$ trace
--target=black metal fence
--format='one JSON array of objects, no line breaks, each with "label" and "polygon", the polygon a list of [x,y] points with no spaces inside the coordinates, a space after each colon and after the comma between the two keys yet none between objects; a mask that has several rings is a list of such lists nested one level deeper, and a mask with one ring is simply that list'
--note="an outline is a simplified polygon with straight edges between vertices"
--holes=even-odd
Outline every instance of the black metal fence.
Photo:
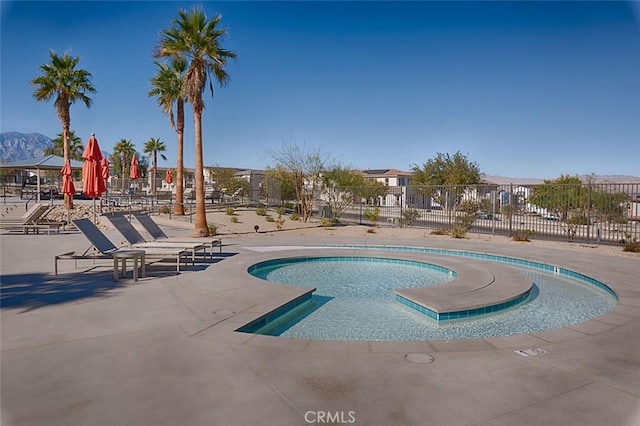
[{"label": "black metal fence", "polygon": [[392,187],[386,195],[372,199],[360,199],[357,194],[363,193],[363,188],[344,188],[338,202],[321,201],[318,210],[323,213],[327,207],[342,223],[374,224],[378,226],[406,227],[448,231],[462,229],[469,232],[510,236],[518,234],[541,239],[553,239],[589,243],[617,243],[624,241],[640,240],[640,184],[524,185],[510,184],[502,185]]}]

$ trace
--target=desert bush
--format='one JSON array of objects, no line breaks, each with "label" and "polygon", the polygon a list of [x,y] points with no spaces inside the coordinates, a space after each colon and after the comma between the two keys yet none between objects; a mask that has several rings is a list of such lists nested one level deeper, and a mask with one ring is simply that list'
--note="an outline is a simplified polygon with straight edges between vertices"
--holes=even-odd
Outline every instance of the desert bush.
[{"label": "desert bush", "polygon": [[270,215],[265,215],[265,218],[266,222],[275,222],[275,219]]},{"label": "desert bush", "polygon": [[322,220],[321,218],[320,225],[323,226],[324,228],[328,228],[332,226],[333,225],[333,221],[327,218],[323,218]]},{"label": "desert bush", "polygon": [[523,229],[525,230],[520,230],[515,232],[511,235],[512,241],[531,242],[530,238],[534,233],[534,231],[529,229]]},{"label": "desert bush", "polygon": [[286,213],[286,208],[284,207],[279,207],[277,210],[277,214],[280,216],[285,215]]},{"label": "desert bush", "polygon": [[628,252],[640,253],[640,242],[636,237],[632,238],[630,233],[625,233],[625,238],[619,241],[623,248],[623,251]]},{"label": "desert bush", "polygon": [[468,228],[461,224],[459,223],[454,225],[449,229],[449,233],[453,238],[460,239],[465,238]]},{"label": "desert bush", "polygon": [[576,225],[588,225],[589,221],[586,215],[582,214],[578,214],[573,216],[566,220],[567,224]]},{"label": "desert bush", "polygon": [[415,209],[408,209],[403,211],[402,216],[402,220],[403,218],[402,224],[405,226],[411,226],[415,220],[416,219],[420,216],[420,213]]},{"label": "desert bush", "polygon": [[256,210],[255,211],[258,216],[266,216],[267,213],[265,208],[259,207],[261,208],[256,208]]},{"label": "desert bush", "polygon": [[440,228],[441,229],[437,229],[430,232],[431,235],[447,235],[449,234],[449,230],[448,229]]},{"label": "desert bush", "polygon": [[170,208],[169,206],[161,206],[159,210],[160,213],[163,214],[169,214],[171,209]]},{"label": "desert bush", "polygon": [[376,230],[372,228],[370,228],[365,232],[375,234],[376,232]]},{"label": "desert bush", "polygon": [[213,224],[208,224],[209,234],[213,236],[213,235],[217,235],[217,226]]},{"label": "desert bush", "polygon": [[294,221],[298,221],[300,218],[298,213],[294,212],[293,214],[292,212],[290,216],[290,220]]},{"label": "desert bush", "polygon": [[226,215],[232,216],[235,215],[235,210],[234,208],[229,206],[230,207],[226,207],[225,211]]},{"label": "desert bush", "polygon": [[233,223],[239,223],[239,221],[238,217],[234,215],[234,216],[231,217],[230,221]]},{"label": "desert bush", "polygon": [[378,206],[376,206],[375,209],[371,210],[372,209],[367,209],[364,211],[364,215],[367,220],[369,220],[369,222],[375,226],[376,224],[377,226],[377,221],[379,220],[380,210]]}]

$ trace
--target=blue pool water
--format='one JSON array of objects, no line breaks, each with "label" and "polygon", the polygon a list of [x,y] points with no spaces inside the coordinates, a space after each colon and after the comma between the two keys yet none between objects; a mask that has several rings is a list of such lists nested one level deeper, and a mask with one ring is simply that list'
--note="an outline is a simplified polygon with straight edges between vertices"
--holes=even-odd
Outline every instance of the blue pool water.
[{"label": "blue pool water", "polygon": [[362,258],[337,258],[283,259],[266,263],[250,268],[250,274],[263,279],[284,284],[313,287],[317,289],[312,298],[285,315],[254,332],[264,334],[307,339],[389,341],[432,340],[449,340],[504,336],[536,332],[562,327],[585,321],[605,313],[615,306],[616,298],[606,286],[570,271],[560,274],[558,268],[527,261],[510,261],[506,258],[492,258],[488,256],[480,259],[516,264],[518,269],[531,278],[535,285],[530,298],[523,304],[503,312],[462,320],[455,320],[439,323],[395,301],[393,289],[443,284],[454,278],[455,274],[444,268],[417,262],[399,260]]}]

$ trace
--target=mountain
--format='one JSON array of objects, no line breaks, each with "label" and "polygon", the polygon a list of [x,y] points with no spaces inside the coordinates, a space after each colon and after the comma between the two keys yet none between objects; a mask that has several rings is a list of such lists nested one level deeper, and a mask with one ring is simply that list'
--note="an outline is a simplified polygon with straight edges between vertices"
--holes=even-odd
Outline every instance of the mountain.
[{"label": "mountain", "polygon": [[0,135],[0,162],[7,163],[42,156],[45,149],[53,146],[52,140],[47,136],[37,133],[30,133],[26,134],[17,132],[2,132]]},{"label": "mountain", "polygon": [[[636,176],[620,175],[579,175],[578,178],[584,182],[588,182],[588,179],[593,178],[593,183],[640,183],[640,177]],[[514,184],[525,185],[535,185],[544,183],[544,179],[528,178],[521,178],[492,175],[486,175],[483,180],[493,184],[502,185]]]}]

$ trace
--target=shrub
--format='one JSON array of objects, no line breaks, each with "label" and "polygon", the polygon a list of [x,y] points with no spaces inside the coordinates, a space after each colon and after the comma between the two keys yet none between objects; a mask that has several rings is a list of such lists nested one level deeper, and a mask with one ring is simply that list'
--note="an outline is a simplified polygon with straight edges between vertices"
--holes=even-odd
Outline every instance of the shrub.
[{"label": "shrub", "polygon": [[624,252],[629,252],[640,253],[640,242],[636,237],[632,238],[630,233],[625,233],[625,238],[621,240],[620,241],[621,244]]},{"label": "shrub", "polygon": [[277,214],[280,216],[285,215],[286,213],[286,208],[284,207],[279,207],[277,210]]},{"label": "shrub", "polygon": [[299,214],[295,212],[290,215],[290,219],[293,221],[298,221],[299,219]]},{"label": "shrub", "polygon": [[239,221],[237,216],[232,216],[230,220],[233,223],[239,223]]},{"label": "shrub", "polygon": [[523,230],[517,231],[512,234],[511,237],[513,241],[530,242],[530,237],[534,234],[534,230],[525,229]]},{"label": "shrub", "polygon": [[370,221],[371,224],[376,225],[379,218],[380,213],[380,209],[377,205],[374,210],[368,209],[365,210],[364,213],[365,218]]},{"label": "shrub", "polygon": [[213,235],[217,235],[217,226],[213,224],[208,224],[209,234],[213,236]]},{"label": "shrub", "polygon": [[466,236],[467,231],[467,227],[463,225],[458,223],[453,226],[449,229],[449,234],[454,238],[458,239],[465,238]]},{"label": "shrub", "polygon": [[373,233],[372,234],[376,233],[375,229],[371,228],[370,228],[365,232],[369,233]]},{"label": "shrub", "polygon": [[449,234],[449,230],[448,229],[440,228],[441,229],[437,229],[430,232],[430,234],[435,235],[447,235]]},{"label": "shrub", "polygon": [[235,210],[234,208],[229,206],[230,207],[226,207],[225,213],[227,214],[225,215],[229,215],[231,216],[235,215]]},{"label": "shrub", "polygon": [[579,214],[571,217],[572,218],[567,219],[567,224],[576,225],[588,225],[589,221],[586,215],[580,214]]},{"label": "shrub", "polygon": [[259,207],[261,208],[256,208],[256,210],[255,211],[258,216],[266,216],[267,213],[265,208]]},{"label": "shrub", "polygon": [[407,226],[411,226],[413,224],[414,220],[418,218],[421,214],[415,209],[408,209],[403,211],[402,215],[403,219],[402,224]]},{"label": "shrub", "polygon": [[332,220],[326,218],[322,218],[320,222],[321,226],[325,227],[323,228],[328,228],[332,226],[333,224]]},{"label": "shrub", "polygon": [[169,214],[170,212],[170,207],[168,206],[161,206],[159,210],[160,213],[163,214]]},{"label": "shrub", "polygon": [[265,215],[265,220],[268,222],[275,222],[275,219],[270,215]]}]

